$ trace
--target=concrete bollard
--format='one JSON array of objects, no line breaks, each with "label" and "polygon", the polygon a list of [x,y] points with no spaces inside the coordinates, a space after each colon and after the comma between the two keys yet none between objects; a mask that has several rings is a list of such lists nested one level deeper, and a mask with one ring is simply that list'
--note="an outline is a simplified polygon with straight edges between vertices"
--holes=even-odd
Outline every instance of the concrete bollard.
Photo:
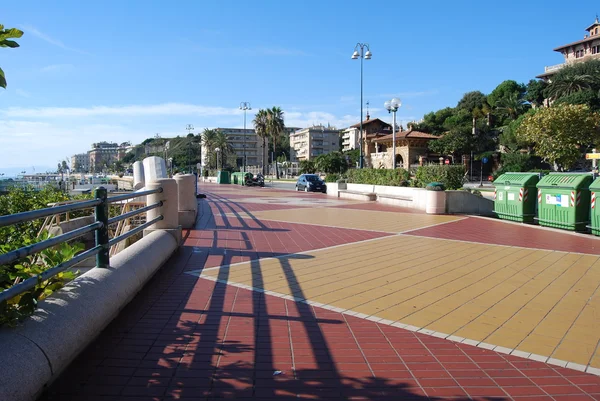
[{"label": "concrete bollard", "polygon": [[163,220],[157,222],[144,231],[144,235],[156,230],[166,230],[172,233],[177,241],[181,243],[181,227],[179,224],[178,204],[179,206],[177,182],[173,179],[167,178],[162,178],[146,184],[146,189],[150,190],[162,187],[163,191],[160,193],[148,195],[146,201],[148,206],[149,205],[162,201],[164,206],[147,211],[147,220],[149,221],[161,215],[163,216]]},{"label": "concrete bollard", "polygon": [[144,187],[145,183],[144,167],[142,162],[141,161],[137,161],[133,163],[133,188],[134,190],[138,190]]},{"label": "concrete bollard", "polygon": [[196,179],[196,176],[191,174],[177,174],[174,178],[177,184],[178,192],[178,212],[179,224],[184,228],[191,228],[194,226],[197,214],[197,200],[195,195],[196,191],[195,183]]}]

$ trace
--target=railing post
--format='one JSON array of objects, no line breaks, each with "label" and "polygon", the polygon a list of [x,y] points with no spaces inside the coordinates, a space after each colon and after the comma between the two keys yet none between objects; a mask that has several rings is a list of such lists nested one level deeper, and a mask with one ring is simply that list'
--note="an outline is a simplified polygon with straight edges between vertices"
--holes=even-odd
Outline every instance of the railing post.
[{"label": "railing post", "polygon": [[101,199],[103,202],[95,207],[95,222],[102,222],[103,226],[95,231],[95,240],[96,246],[102,246],[103,248],[96,256],[96,267],[101,268],[109,268],[109,246],[108,221],[109,209],[107,199],[107,190],[103,187],[99,187],[94,190],[94,195],[96,199]]}]

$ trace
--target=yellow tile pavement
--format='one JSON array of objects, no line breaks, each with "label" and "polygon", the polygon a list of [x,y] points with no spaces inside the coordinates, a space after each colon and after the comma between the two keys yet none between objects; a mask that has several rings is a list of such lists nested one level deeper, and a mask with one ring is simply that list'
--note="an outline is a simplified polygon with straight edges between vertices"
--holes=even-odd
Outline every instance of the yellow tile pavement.
[{"label": "yellow tile pavement", "polygon": [[[600,367],[600,355],[597,348],[600,337],[600,256],[434,239],[405,235],[395,235],[374,240],[305,253],[303,258],[285,257],[235,265],[221,272],[220,268],[203,271],[202,276],[226,276],[230,281],[298,297],[445,333],[596,367]],[[372,229],[392,231],[416,224],[424,224],[424,220],[404,222],[382,220],[369,222]],[[316,213],[319,218],[327,218],[320,210],[349,212],[343,209],[313,209],[307,216]],[[356,227],[367,223],[351,218],[351,210],[346,224]],[[374,218],[385,212],[375,212]],[[267,211],[263,217],[274,215]]]},{"label": "yellow tile pavement", "polygon": [[359,214],[353,209],[333,208],[313,208],[310,212],[298,213],[290,213],[286,210],[264,211],[252,213],[257,217],[263,219],[299,223],[313,224],[358,229],[370,230],[395,233],[407,231],[442,223],[450,222],[462,219],[463,217],[450,216],[446,215],[433,215],[406,213],[373,211],[362,210]]}]

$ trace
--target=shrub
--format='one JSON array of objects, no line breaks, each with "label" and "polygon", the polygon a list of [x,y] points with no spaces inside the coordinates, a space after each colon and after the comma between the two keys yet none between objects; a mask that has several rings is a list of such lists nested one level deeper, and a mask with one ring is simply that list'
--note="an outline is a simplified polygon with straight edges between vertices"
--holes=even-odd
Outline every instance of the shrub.
[{"label": "shrub", "polygon": [[464,180],[465,170],[464,166],[460,165],[443,166],[437,165],[430,165],[426,166],[421,166],[416,169],[416,184],[420,187],[426,187],[427,184],[434,182],[439,182],[443,184],[446,189],[453,190],[462,188]]},{"label": "shrub", "polygon": [[338,174],[332,173],[331,174],[327,174],[326,179],[325,177],[325,182],[336,182],[342,177]]},{"label": "shrub", "polygon": [[316,173],[316,167],[314,162],[310,160],[304,160],[300,161],[300,166],[299,173],[302,174],[312,174]]},{"label": "shrub", "polygon": [[368,168],[366,169],[349,169],[346,174],[349,183],[378,185],[393,186],[407,186],[410,178],[408,171],[401,169],[378,169]]}]

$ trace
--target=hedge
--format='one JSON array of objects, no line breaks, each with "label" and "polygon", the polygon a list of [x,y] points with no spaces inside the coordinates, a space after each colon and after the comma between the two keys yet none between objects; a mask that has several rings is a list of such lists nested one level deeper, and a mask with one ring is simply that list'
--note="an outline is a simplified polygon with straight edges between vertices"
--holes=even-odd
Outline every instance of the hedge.
[{"label": "hedge", "polygon": [[416,186],[421,187],[426,187],[426,185],[432,182],[439,182],[443,183],[445,188],[449,190],[453,190],[462,188],[464,182],[465,170],[464,166],[460,165],[450,165],[446,166],[434,165],[429,165],[427,166],[421,166],[417,168],[415,176],[416,182]]},{"label": "hedge", "polygon": [[410,178],[409,172],[403,169],[379,169],[367,168],[365,169],[351,169],[346,172],[346,175],[349,183],[378,185],[395,186],[408,186],[408,182]]}]

